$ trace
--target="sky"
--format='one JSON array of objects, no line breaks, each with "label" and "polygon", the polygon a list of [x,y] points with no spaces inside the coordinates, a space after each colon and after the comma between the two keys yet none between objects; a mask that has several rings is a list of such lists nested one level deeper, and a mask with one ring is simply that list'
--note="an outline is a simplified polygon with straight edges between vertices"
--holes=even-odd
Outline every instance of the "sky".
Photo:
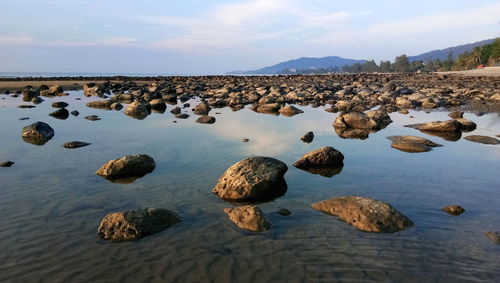
[{"label": "sky", "polygon": [[412,55],[500,36],[500,1],[476,0],[365,1],[353,0],[186,0],[179,1],[140,0],[0,0],[0,72],[80,72],[103,73],[188,74],[220,74],[231,71],[256,69],[299,57],[339,56],[354,59],[392,60],[402,54]]}]

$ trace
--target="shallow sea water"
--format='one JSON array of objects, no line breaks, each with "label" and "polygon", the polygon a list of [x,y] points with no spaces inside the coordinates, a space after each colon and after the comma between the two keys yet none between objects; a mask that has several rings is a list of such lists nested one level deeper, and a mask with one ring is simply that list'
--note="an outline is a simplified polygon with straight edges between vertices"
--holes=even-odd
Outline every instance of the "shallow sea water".
[{"label": "shallow sea water", "polygon": [[[500,246],[489,241],[483,232],[500,229],[500,147],[470,142],[462,138],[471,134],[500,135],[500,118],[497,113],[478,116],[469,113],[463,116],[478,123],[478,129],[453,142],[403,127],[407,124],[449,119],[446,112],[410,111],[409,116],[391,112],[392,124],[364,140],[344,139],[337,136],[332,125],[336,115],[317,108],[299,106],[305,113],[292,117],[276,116],[256,113],[250,110],[213,109],[211,115],[218,119],[214,125],[195,124],[196,114],[175,124],[170,104],[164,114],[154,113],[143,120],[132,119],[121,112],[87,108],[84,103],[98,98],[85,98],[81,92],[70,92],[70,96],[50,98],[33,109],[18,109],[22,99],[0,94],[0,161],[12,160],[16,163],[10,168],[0,168],[0,282],[276,282],[387,281],[478,281],[491,282],[500,280]],[[212,194],[211,190],[222,173],[234,163],[249,156],[271,156],[284,162],[290,167],[285,177],[289,189],[285,195],[271,202],[259,204],[273,226],[271,230],[261,233],[247,232],[236,227],[223,212],[224,208],[233,206]],[[415,226],[393,234],[364,233],[333,217],[311,209],[310,204],[324,199],[343,195],[359,195],[386,201],[413,220]],[[182,214],[183,222],[161,232],[134,242],[112,243],[97,238],[97,228],[102,217],[111,212],[138,209],[146,207],[168,208]],[[154,171],[130,184],[113,183],[96,175],[95,171],[108,160],[136,153],[150,154],[158,164]],[[331,179],[294,168],[291,164],[305,153],[323,146],[333,146],[345,155],[343,171]],[[444,145],[426,153],[407,153],[391,148],[386,136],[407,134],[424,137]],[[38,146],[24,142],[21,137],[22,127],[42,120],[55,129],[55,135],[46,145]],[[67,101],[69,111],[78,110],[80,114],[61,121],[47,115],[55,109],[50,106],[54,101]],[[456,204],[463,206],[467,211],[458,217],[439,211],[442,207]],[[74,140],[90,142],[90,146],[77,149],[64,149],[61,144]],[[316,139],[310,144],[303,143],[299,138],[308,131],[313,131]],[[285,217],[275,213],[279,208],[288,208],[293,215]],[[89,122],[84,116],[96,114],[103,120]],[[31,118],[20,122],[21,117]]]}]

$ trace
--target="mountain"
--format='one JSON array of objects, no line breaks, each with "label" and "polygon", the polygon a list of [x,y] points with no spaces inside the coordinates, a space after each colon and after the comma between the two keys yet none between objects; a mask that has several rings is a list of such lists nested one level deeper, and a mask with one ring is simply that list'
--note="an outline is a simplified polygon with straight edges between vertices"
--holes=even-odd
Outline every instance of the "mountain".
[{"label": "mountain", "polygon": [[442,60],[446,60],[450,51],[454,60],[460,55],[466,52],[470,51],[475,47],[479,46],[483,46],[491,43],[495,41],[495,39],[489,39],[481,41],[477,42],[448,48],[439,50],[435,50],[418,55],[414,56],[408,56],[409,62],[420,61],[429,61],[438,59]]},{"label": "mountain", "polygon": [[267,67],[261,69],[249,71],[238,71],[228,73],[230,74],[279,74],[284,71],[293,73],[297,70],[313,69],[328,68],[332,68],[339,67],[347,65],[352,65],[356,63],[363,63],[367,60],[361,60],[347,59],[336,56],[328,56],[330,57],[316,58],[312,58],[304,57],[297,59],[291,60]]}]

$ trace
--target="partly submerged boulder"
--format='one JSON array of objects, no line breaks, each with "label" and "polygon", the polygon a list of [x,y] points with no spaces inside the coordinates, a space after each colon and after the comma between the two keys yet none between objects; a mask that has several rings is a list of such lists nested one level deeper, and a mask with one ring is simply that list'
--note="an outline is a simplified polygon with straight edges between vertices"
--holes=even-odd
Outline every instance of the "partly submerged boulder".
[{"label": "partly submerged boulder", "polygon": [[101,239],[116,241],[127,241],[136,240],[141,238],[161,231],[171,226],[181,222],[181,217],[176,213],[166,209],[150,208],[132,211],[110,213],[103,218],[98,228],[98,235]]},{"label": "partly submerged boulder", "polygon": [[234,208],[227,208],[223,210],[229,217],[232,222],[236,224],[239,228],[248,230],[256,232],[261,232],[267,230],[271,228],[271,224],[267,221],[263,212],[256,206],[252,206],[248,205]]},{"label": "partly submerged boulder", "polygon": [[465,209],[463,207],[456,205],[453,205],[442,208],[441,210],[451,215],[455,215],[456,216],[461,214],[465,212]]},{"label": "partly submerged boulder", "polygon": [[216,118],[212,116],[203,116],[199,117],[196,121],[197,123],[208,124],[212,124],[216,122]]},{"label": "partly submerged boulder", "polygon": [[465,139],[469,141],[485,144],[491,145],[495,145],[500,144],[500,142],[498,139],[491,137],[479,135],[472,135],[464,138]]},{"label": "partly submerged boulder", "polygon": [[385,112],[381,110],[373,110],[365,113],[359,112],[353,112],[343,113],[339,115],[336,119],[334,123],[334,128],[351,128],[373,130],[378,130],[384,128],[392,122],[390,116]]},{"label": "partly submerged boulder", "polygon": [[287,186],[283,176],[289,168],[282,162],[273,158],[267,157],[252,157],[240,161],[229,167],[219,179],[212,192],[225,200],[236,201],[262,201],[271,200],[282,195],[286,192]]},{"label": "partly submerged boulder", "polygon": [[413,225],[413,223],[409,218],[402,214],[390,205],[381,201],[365,197],[355,196],[345,196],[343,197],[337,197],[321,201],[313,204],[312,208],[338,217],[342,220],[350,224],[363,231],[370,232],[397,232]]},{"label": "partly submerged boulder", "polygon": [[151,172],[155,169],[156,165],[152,157],[148,155],[142,154],[137,154],[135,155],[128,155],[117,159],[111,160],[104,164],[101,168],[96,171],[96,174],[104,177],[110,179],[118,179],[134,177],[141,177]]},{"label": "partly submerged boulder", "polygon": [[47,124],[40,121],[24,127],[22,133],[22,137],[24,141],[32,144],[39,145],[43,145],[51,139],[54,135],[54,130]]},{"label": "partly submerged boulder", "polygon": [[145,118],[150,114],[151,114],[151,106],[148,102],[144,102],[137,100],[132,103],[128,105],[124,112],[127,116],[137,119],[141,120]]},{"label": "partly submerged boulder", "polygon": [[303,113],[303,111],[292,105],[288,105],[286,106],[285,106],[280,109],[279,108],[279,113],[282,115],[289,117],[302,113]]},{"label": "partly submerged boulder", "polygon": [[456,120],[449,120],[445,121],[439,121],[424,123],[407,125],[404,127],[414,128],[422,131],[437,132],[460,132],[462,129],[462,124]]},{"label": "partly submerged boulder", "polygon": [[303,156],[297,161],[293,165],[298,168],[305,169],[323,167],[343,166],[343,162],[344,158],[343,154],[339,151],[331,147],[326,146],[309,152]]},{"label": "partly submerged boulder", "polygon": [[314,133],[311,131],[309,132],[308,132],[300,139],[304,142],[307,143],[311,143],[313,141],[314,137]]},{"label": "partly submerged boulder", "polygon": [[433,142],[427,139],[415,136],[403,135],[405,136],[392,136],[386,137],[392,141],[392,147],[399,150],[406,152],[426,152],[432,150],[433,147],[438,147],[443,145],[441,145]]}]

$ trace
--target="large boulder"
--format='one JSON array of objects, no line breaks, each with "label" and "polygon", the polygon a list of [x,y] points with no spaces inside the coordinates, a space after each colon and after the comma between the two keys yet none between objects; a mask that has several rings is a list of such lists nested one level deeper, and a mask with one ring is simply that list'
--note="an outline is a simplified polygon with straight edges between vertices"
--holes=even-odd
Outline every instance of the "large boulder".
[{"label": "large boulder", "polygon": [[171,226],[181,222],[181,217],[176,213],[166,209],[150,208],[132,211],[110,213],[103,218],[98,228],[98,235],[101,239],[116,241],[127,241],[136,240],[141,238],[161,231]]},{"label": "large boulder", "polygon": [[293,165],[298,168],[304,169],[322,167],[343,166],[343,162],[344,158],[343,154],[339,151],[331,147],[326,146],[309,152],[303,156],[297,161]]},{"label": "large boulder", "polygon": [[402,230],[413,225],[413,223],[409,218],[402,214],[390,205],[381,201],[365,197],[355,196],[343,196],[324,200],[313,204],[312,208],[337,217],[346,222],[363,231],[370,232],[386,232],[390,233]]},{"label": "large boulder", "polygon": [[288,169],[285,163],[269,157],[252,157],[240,161],[229,167],[219,179],[212,192],[225,200],[236,201],[262,201],[271,200],[282,195],[286,192],[287,186],[283,176]]},{"label": "large boulder", "polygon": [[417,152],[426,152],[432,150],[433,147],[438,147],[443,145],[441,145],[433,142],[427,139],[415,136],[403,135],[405,136],[392,136],[386,137],[392,141],[392,147],[399,150],[412,153]]},{"label": "large boulder", "polygon": [[267,230],[271,228],[271,224],[267,221],[263,212],[256,206],[248,206],[250,205],[233,208],[227,208],[223,210],[229,217],[232,222],[236,224],[239,228],[248,230],[256,232],[261,232]]},{"label": "large boulder", "polygon": [[110,179],[117,179],[135,177],[141,177],[151,172],[155,169],[156,165],[152,157],[148,155],[142,154],[137,154],[135,155],[128,155],[117,159],[111,160],[105,163],[101,168],[96,171],[96,174],[104,177]]},{"label": "large boulder", "polygon": [[128,105],[124,112],[127,116],[137,119],[141,120],[145,118],[150,114],[151,114],[151,107],[149,103],[137,100],[132,103]]},{"label": "large boulder", "polygon": [[38,122],[32,124],[24,127],[22,133],[22,137],[24,141],[32,144],[39,145],[43,145],[51,139],[54,135],[54,130],[47,124],[43,122],[38,121]]},{"label": "large boulder", "polygon": [[373,110],[365,113],[359,112],[353,112],[343,113],[338,116],[335,121],[333,126],[336,128],[351,128],[373,130],[378,130],[384,128],[392,122],[391,118],[389,116],[386,112],[379,110]]}]

